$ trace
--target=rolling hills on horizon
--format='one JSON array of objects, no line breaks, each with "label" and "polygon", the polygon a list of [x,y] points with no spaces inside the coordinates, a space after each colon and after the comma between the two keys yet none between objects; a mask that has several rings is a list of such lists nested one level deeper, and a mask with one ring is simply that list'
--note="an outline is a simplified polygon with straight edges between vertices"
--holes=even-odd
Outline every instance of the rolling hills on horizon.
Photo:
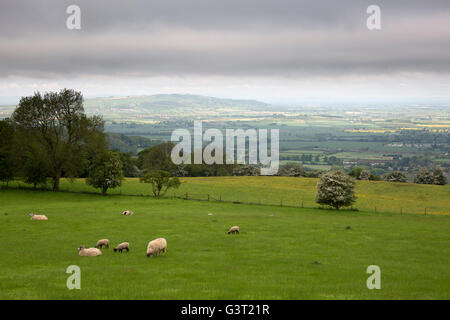
[{"label": "rolling hills on horizon", "polygon": [[[187,94],[156,94],[154,95],[126,96],[121,97],[117,96],[90,98],[86,98],[84,101],[85,112],[90,115],[95,114],[101,115],[107,120],[126,120],[149,121],[166,119],[170,117],[192,117],[208,115],[210,116],[221,115],[244,115],[260,114],[266,112],[272,113],[279,108],[270,104],[255,100],[231,99],[220,98],[208,96]],[[8,117],[15,109],[14,105],[0,106],[0,118]]]}]

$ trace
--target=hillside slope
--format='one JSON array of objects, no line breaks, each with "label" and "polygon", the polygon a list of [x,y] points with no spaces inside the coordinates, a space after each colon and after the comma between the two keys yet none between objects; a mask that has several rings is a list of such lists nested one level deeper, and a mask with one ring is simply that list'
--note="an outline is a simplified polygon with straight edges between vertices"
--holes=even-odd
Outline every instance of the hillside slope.
[{"label": "hillside slope", "polygon": [[[450,299],[450,254],[448,256],[450,216],[394,215],[292,208],[151,198],[147,197],[113,196],[16,190],[0,190],[0,248],[2,255],[0,262],[0,299]],[[124,240],[130,242],[130,253],[113,253],[112,248],[102,250],[102,256],[91,258],[78,257],[77,247],[81,245],[93,246],[99,238],[109,238],[113,247]],[[158,237],[165,237],[169,245],[165,256],[147,258],[145,254],[148,241]],[[78,265],[82,271],[82,290],[68,290],[66,268],[71,265]],[[382,290],[367,290],[367,266],[376,264],[381,268]],[[30,221],[29,212],[45,213],[49,218],[48,222]],[[226,235],[231,225],[240,225],[240,235]],[[127,218],[119,214],[126,209],[133,210],[135,214]]]},{"label": "hillside slope", "polygon": [[[170,190],[165,196],[170,197],[185,197],[187,192],[190,199],[208,200],[208,194],[211,201],[220,200],[230,202],[241,202],[248,203],[290,206],[300,207],[303,203],[304,208],[317,208],[318,204],[315,201],[316,187],[318,179],[311,178],[278,177],[268,176],[258,176],[254,177],[208,177],[182,178],[181,187],[177,190]],[[443,186],[423,185],[408,183],[390,183],[382,181],[357,181],[355,192],[358,198],[354,207],[361,211],[372,212],[382,212],[398,214],[425,214],[425,208],[428,215],[433,214],[450,215],[450,185]],[[123,183],[122,187],[112,190],[107,190],[109,194],[151,195],[151,185],[140,183],[138,178],[127,178]],[[72,183],[64,179],[61,183],[62,190],[81,192],[99,192],[93,188],[85,184],[84,179],[77,179]],[[9,185],[17,185],[18,181]]]}]

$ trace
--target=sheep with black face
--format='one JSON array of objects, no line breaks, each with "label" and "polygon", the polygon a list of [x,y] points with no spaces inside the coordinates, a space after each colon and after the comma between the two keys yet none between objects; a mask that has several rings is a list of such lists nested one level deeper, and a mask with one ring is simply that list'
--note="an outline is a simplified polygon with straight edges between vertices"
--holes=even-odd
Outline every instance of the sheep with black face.
[{"label": "sheep with black face", "polygon": [[107,239],[101,239],[100,241],[99,239],[95,247],[98,248],[103,248],[101,247],[109,248],[109,240]]},{"label": "sheep with black face", "polygon": [[228,234],[232,234],[236,233],[239,234],[239,226],[234,226],[230,228],[228,232]]},{"label": "sheep with black face", "polygon": [[123,250],[127,250],[125,251],[129,252],[129,248],[130,246],[128,242],[123,242],[122,244],[121,242],[118,246],[114,248],[114,252],[120,251],[118,252],[122,253]]}]

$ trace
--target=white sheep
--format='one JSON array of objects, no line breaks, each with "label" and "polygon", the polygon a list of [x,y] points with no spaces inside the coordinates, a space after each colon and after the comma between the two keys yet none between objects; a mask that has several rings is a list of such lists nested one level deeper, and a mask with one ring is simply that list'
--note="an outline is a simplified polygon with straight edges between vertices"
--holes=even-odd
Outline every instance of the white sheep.
[{"label": "white sheep", "polygon": [[153,255],[158,255],[162,252],[165,254],[167,250],[167,242],[165,238],[158,238],[154,240],[153,240],[148,243],[147,250],[147,257],[149,257]]},{"label": "white sheep", "polygon": [[79,256],[97,256],[102,255],[102,252],[97,248],[86,248],[83,245],[78,248],[79,252]]},{"label": "white sheep", "polygon": [[109,240],[107,239],[101,239],[100,241],[99,239],[95,247],[98,248],[103,248],[101,247],[109,248]]},{"label": "white sheep", "polygon": [[131,211],[125,210],[127,211],[124,211],[120,214],[128,216],[128,215],[132,215],[135,214]]},{"label": "white sheep", "polygon": [[236,233],[239,234],[239,226],[234,226],[230,228],[228,232],[228,234],[232,234]]},{"label": "white sheep", "polygon": [[121,242],[118,246],[114,248],[114,252],[118,251],[122,253],[123,250],[127,250],[128,253],[129,249],[129,245],[130,246],[128,242],[123,242],[122,244]]},{"label": "white sheep", "polygon": [[37,215],[33,213],[30,213],[29,215],[31,218],[31,220],[42,220],[40,221],[48,220],[48,218],[44,215]]}]

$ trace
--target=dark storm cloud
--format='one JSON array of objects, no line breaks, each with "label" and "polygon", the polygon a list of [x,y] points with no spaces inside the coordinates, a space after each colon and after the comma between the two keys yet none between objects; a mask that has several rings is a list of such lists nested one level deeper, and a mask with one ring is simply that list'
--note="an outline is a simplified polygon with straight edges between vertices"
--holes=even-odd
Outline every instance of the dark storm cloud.
[{"label": "dark storm cloud", "polygon": [[[267,75],[290,76],[322,74],[327,75],[369,72],[379,73],[404,72],[450,72],[450,1],[324,1],[236,0],[220,1],[213,0],[115,1],[45,1],[1,0],[0,8],[0,76],[57,77],[66,74],[134,75],[139,76],[192,74],[250,76]],[[80,5],[82,12],[82,31],[71,31],[65,28],[66,8],[72,4]],[[380,5],[382,12],[382,31],[370,31],[366,29],[366,7],[371,4]]]}]

